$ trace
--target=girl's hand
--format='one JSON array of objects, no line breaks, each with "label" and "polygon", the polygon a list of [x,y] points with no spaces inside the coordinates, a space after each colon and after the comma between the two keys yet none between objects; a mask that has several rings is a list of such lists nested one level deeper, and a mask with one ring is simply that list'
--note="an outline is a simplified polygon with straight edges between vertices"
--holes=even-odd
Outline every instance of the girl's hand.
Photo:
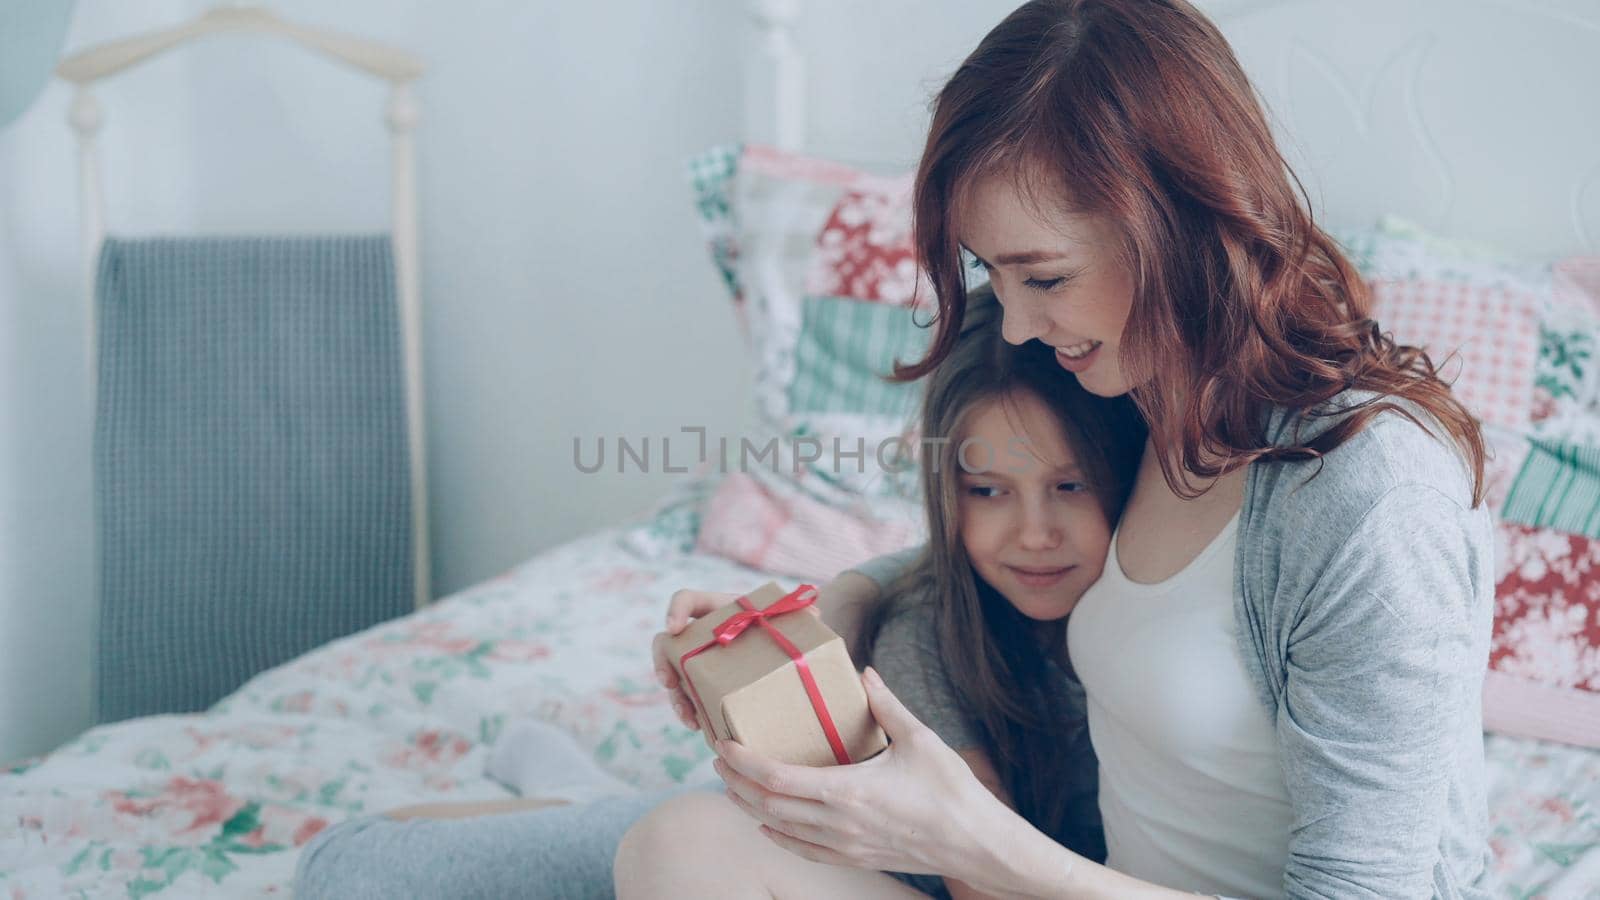
[{"label": "girl's hand", "polygon": [[734,601],[738,595],[700,591],[681,588],[672,595],[666,615],[666,629],[655,635],[652,644],[652,654],[656,677],[659,683],[670,692],[670,698],[674,711],[681,722],[691,730],[698,730],[700,726],[691,700],[679,681],[676,671],[670,662],[666,644],[668,638],[680,634],[690,622]]},{"label": "girl's hand", "polygon": [[872,759],[850,766],[818,767],[785,764],[760,755],[732,741],[718,741],[716,768],[727,784],[730,798],[763,825],[762,833],[781,846],[805,858],[827,864],[912,873],[933,874],[965,880],[965,873],[979,871],[992,856],[983,838],[1000,830],[985,825],[1009,810],[975,776],[966,762],[906,709],[869,666],[863,678],[870,709],[891,740],[890,747]]},{"label": "girl's hand", "polygon": [[[658,682],[670,692],[673,709],[682,723],[691,730],[699,730],[700,726],[692,701],[680,683],[677,673],[669,659],[666,643],[668,638],[680,634],[690,622],[735,601],[739,595],[682,589],[672,595],[667,613],[665,630],[656,634],[652,643],[653,664]],[[821,615],[820,609],[815,605],[808,608],[813,614]]]}]

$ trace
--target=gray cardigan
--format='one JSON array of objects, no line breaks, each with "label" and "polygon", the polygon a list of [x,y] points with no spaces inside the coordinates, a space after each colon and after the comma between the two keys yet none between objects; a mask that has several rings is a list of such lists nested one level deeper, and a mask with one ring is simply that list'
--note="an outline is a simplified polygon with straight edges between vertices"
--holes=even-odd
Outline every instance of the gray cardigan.
[{"label": "gray cardigan", "polygon": [[[1235,567],[1235,619],[1244,661],[1275,724],[1294,821],[1283,885],[1287,897],[1486,898],[1476,883],[1486,867],[1488,833],[1480,694],[1488,656],[1494,595],[1492,518],[1486,505],[1471,509],[1471,482],[1454,444],[1432,418],[1407,406],[1444,440],[1437,440],[1398,413],[1382,412],[1357,434],[1319,461],[1256,463],[1249,468],[1244,494]],[[875,559],[857,570],[883,584],[909,564],[914,551]],[[1266,435],[1278,447],[1293,443],[1293,417],[1278,409],[1269,418]],[[1336,417],[1301,417],[1302,442],[1334,424]],[[1342,408],[1372,395],[1348,392],[1335,400]]]}]

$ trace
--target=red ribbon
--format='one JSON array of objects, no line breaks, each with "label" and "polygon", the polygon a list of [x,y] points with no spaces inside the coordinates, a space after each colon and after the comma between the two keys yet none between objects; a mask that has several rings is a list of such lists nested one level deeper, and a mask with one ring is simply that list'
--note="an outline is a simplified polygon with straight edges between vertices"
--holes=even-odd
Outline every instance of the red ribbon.
[{"label": "red ribbon", "polygon": [[818,592],[813,585],[803,585],[763,609],[758,609],[743,595],[736,600],[743,609],[715,627],[712,640],[681,655],[679,665],[698,709],[705,709],[686,667],[688,660],[704,651],[717,646],[726,646],[755,624],[765,631],[791,659],[807,693],[814,711],[838,763],[842,765],[850,764],[851,760],[828,711],[827,706],[803,653],[774,626],[767,619],[806,608],[814,603]]}]

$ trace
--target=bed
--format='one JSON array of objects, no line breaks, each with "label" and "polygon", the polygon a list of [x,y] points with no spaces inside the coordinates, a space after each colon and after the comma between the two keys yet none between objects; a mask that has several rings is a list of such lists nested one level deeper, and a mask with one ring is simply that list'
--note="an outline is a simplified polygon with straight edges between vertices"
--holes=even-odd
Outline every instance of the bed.
[{"label": "bed", "polygon": [[[326,824],[360,813],[430,800],[505,798],[508,792],[482,775],[488,749],[505,723],[532,714],[566,727],[612,771],[646,789],[704,776],[710,753],[699,736],[678,726],[655,684],[644,649],[658,626],[664,595],[682,584],[741,591],[767,575],[704,553],[662,553],[646,550],[668,525],[653,519],[583,537],[412,615],[329,644],[256,678],[204,715],[146,717],[93,729],[47,756],[0,775],[7,816],[0,851],[6,869],[0,887],[13,899],[127,894],[136,897],[288,895],[298,848]],[[1600,751],[1492,734],[1486,744],[1490,764],[1495,893],[1507,897],[1591,896],[1600,880],[1600,830],[1593,793],[1600,780]]]},{"label": "bed", "polygon": [[[1493,504],[1501,512],[1500,603],[1486,706],[1492,860],[1487,882],[1495,897],[1600,897],[1600,553],[1590,486],[1600,465],[1600,270],[1594,238],[1600,235],[1600,122],[1572,94],[1600,82],[1600,26],[1576,6],[1544,1],[1518,8],[1499,3],[1332,4],[1247,2],[1209,4],[1294,142],[1290,153],[1401,334],[1463,346],[1457,389],[1469,392],[1497,450]],[[648,515],[544,552],[512,570],[405,616],[335,641],[255,677],[203,714],[143,717],[94,728],[50,753],[0,772],[0,894],[9,898],[288,895],[298,849],[326,825],[361,813],[428,801],[504,799],[508,792],[483,774],[487,754],[506,724],[530,715],[565,727],[609,770],[643,790],[708,777],[709,749],[671,715],[645,652],[671,591],[684,585],[731,591],[834,572],[855,557],[915,540],[914,509],[896,479],[838,476],[794,480],[712,466],[682,482]],[[836,252],[823,275],[854,259],[856,278],[834,292],[904,310],[904,211],[894,205],[905,180],[800,155],[804,74],[795,36],[809,33],[798,3],[754,3],[762,31],[746,145],[710,153],[691,168],[699,215],[752,347],[758,419],[787,434],[848,435],[881,445],[904,419],[908,398],[819,384],[796,390],[812,349],[824,360],[829,310],[762,278],[819,289],[816,259],[787,259],[795,229],[809,251],[867,242],[869,259]],[[1480,63],[1486,47],[1557,89],[1518,95]],[[870,367],[911,345],[891,336],[849,364]]]}]

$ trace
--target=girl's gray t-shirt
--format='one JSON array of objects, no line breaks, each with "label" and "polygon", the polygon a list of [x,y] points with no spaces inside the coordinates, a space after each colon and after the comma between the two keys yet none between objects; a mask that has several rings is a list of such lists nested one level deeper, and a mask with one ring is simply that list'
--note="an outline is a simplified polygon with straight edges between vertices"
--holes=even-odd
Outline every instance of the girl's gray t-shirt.
[{"label": "girl's gray t-shirt", "polygon": [[980,747],[981,741],[978,730],[962,712],[954,686],[938,652],[931,605],[919,602],[900,602],[884,622],[874,644],[870,661],[891,691],[917,719],[936,733],[951,748],[959,751]]}]

